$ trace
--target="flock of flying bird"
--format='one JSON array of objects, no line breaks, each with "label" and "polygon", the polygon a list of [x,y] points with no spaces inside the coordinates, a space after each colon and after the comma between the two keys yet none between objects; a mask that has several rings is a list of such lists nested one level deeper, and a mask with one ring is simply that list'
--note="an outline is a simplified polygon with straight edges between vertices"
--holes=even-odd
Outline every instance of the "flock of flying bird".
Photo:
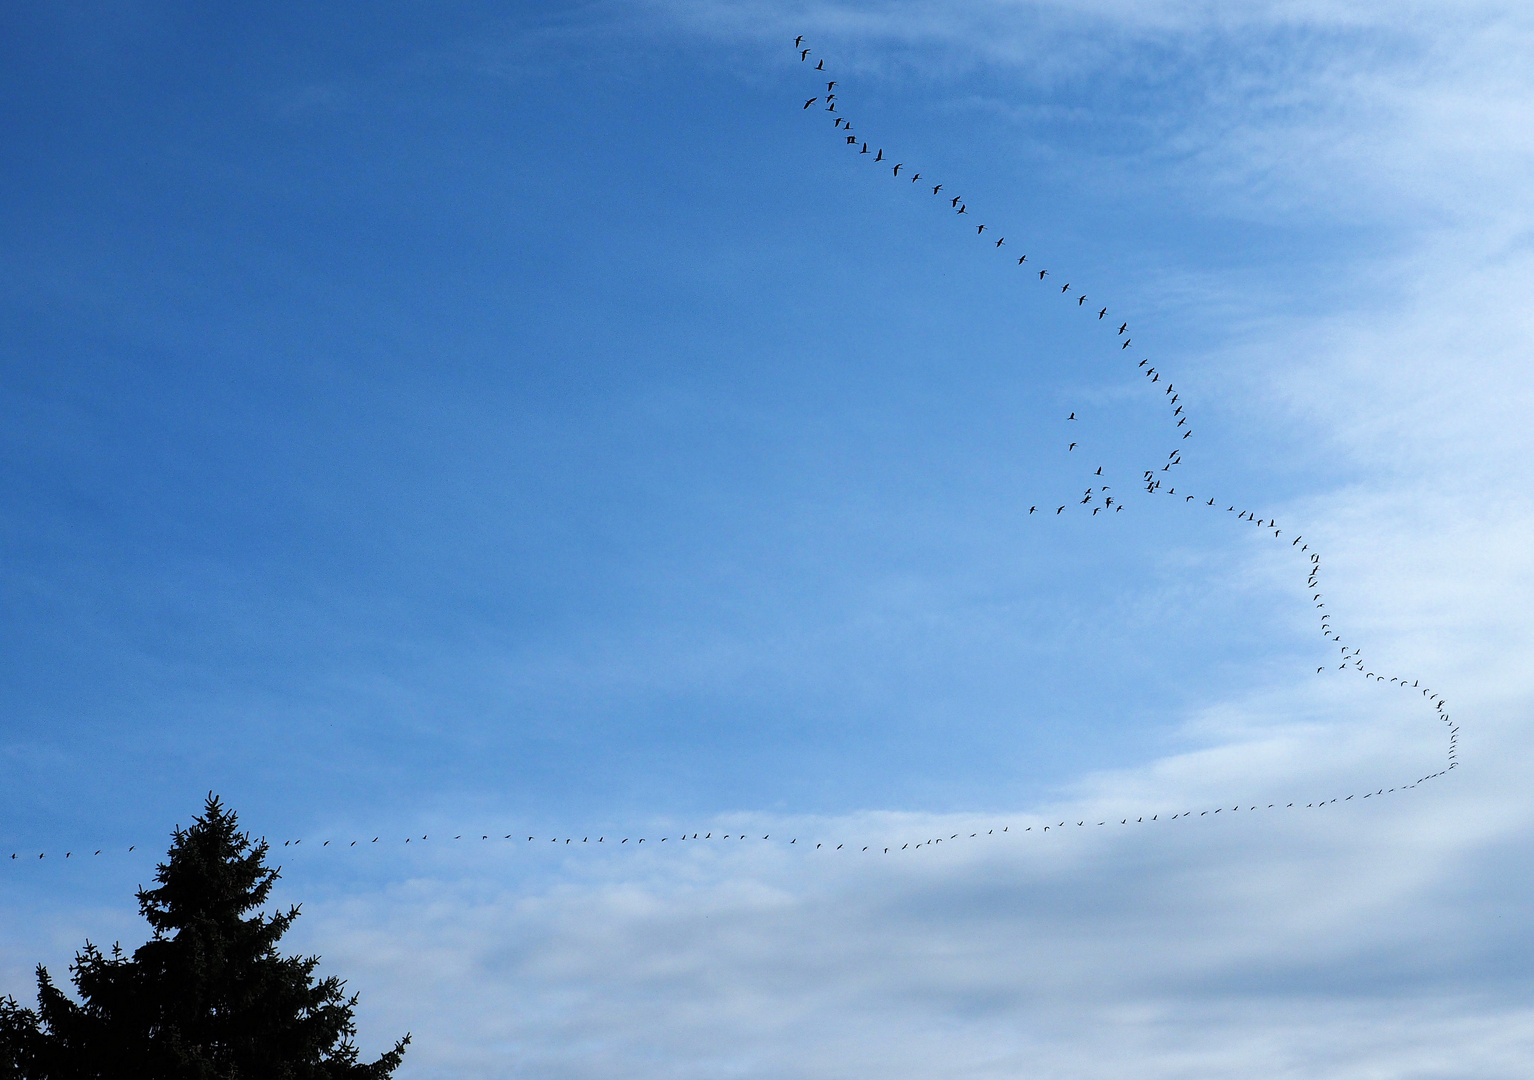
[{"label": "flock of flying bird", "polygon": [[[1443,768],[1408,782],[1391,787],[1306,802],[1248,804],[1248,812],[1262,809],[1319,808],[1376,798],[1412,788],[1445,775],[1457,766],[1457,744],[1459,727],[1452,722],[1442,695],[1412,679],[1370,670],[1359,649],[1343,641],[1319,591],[1320,557],[1298,533],[1289,540],[1289,548],[1308,556],[1303,566],[1307,569],[1306,590],[1317,611],[1320,633],[1339,649],[1339,670],[1353,669],[1371,682],[1391,685],[1400,689],[1416,689],[1430,703],[1447,731],[1447,752]],[[1145,469],[1140,479],[1145,492],[1178,498],[1171,471],[1182,463],[1181,443],[1193,435],[1183,403],[1172,382],[1145,357],[1135,367],[1151,385],[1160,385],[1171,422],[1174,447],[1159,469]],[[815,110],[829,115],[834,129],[858,156],[868,155],[871,164],[886,164],[893,179],[924,185],[916,190],[926,191],[923,174],[903,162],[887,159],[882,147],[872,146],[855,130],[851,119],[838,109],[837,80],[825,79],[823,88],[802,103],[801,111]],[[893,854],[966,839],[1020,835],[1031,832],[1045,833],[1069,829],[1073,824],[1066,820],[1040,826],[1027,825],[1013,833],[1011,825],[979,827],[972,832],[909,840],[897,846],[880,842],[864,844],[824,840],[803,845],[804,850],[848,851]],[[620,848],[632,842],[636,849],[645,843],[714,841],[712,830],[654,837],[616,837],[609,846],[604,833],[592,842],[589,836],[547,837],[548,842],[559,847],[594,844]],[[991,228],[992,237],[986,237],[988,225],[975,221],[963,196],[949,193],[943,183],[929,182],[931,196],[945,202],[956,217],[973,223],[974,235],[998,252],[1006,246],[1008,238]],[[1053,515],[1062,515],[1069,509],[1091,509],[1091,515],[1123,512],[1124,504],[1108,494],[1111,487],[1094,483],[1104,472],[1099,466],[1079,501],[1054,506]],[[1153,823],[1240,812],[1242,804],[1184,811],[1166,815],[1158,813],[1122,817],[1118,825]],[[1090,321],[1113,329],[1108,306],[1088,307],[1089,297],[1067,280],[1056,294],[1094,318]],[[1222,512],[1237,514],[1235,519],[1272,532],[1272,540],[1282,541],[1283,531],[1271,517],[1265,518],[1231,504]],[[309,849],[340,849],[369,848],[381,842],[381,836],[348,841],[324,840]],[[1126,320],[1115,328],[1118,354],[1130,351],[1133,340]],[[1182,492],[1181,502],[1217,509],[1218,499]],[[813,52],[802,35],[793,42],[801,63],[807,63]],[[107,849],[85,852],[65,851],[63,859],[100,857]],[[755,840],[755,834],[721,832],[720,841]],[[1052,275],[1048,268],[1030,268],[1030,278],[1042,284]],[[519,839],[520,834],[480,834],[480,841]],[[428,843],[432,834],[404,837],[398,844]],[[281,848],[299,849],[302,838],[282,841]],[[1014,265],[1021,268],[1029,262],[1027,253],[1019,254]],[[9,860],[34,859],[34,855],[12,852]],[[1074,827],[1083,828],[1093,824],[1088,818],[1076,821]],[[544,838],[528,835],[524,843],[540,844]],[[785,841],[778,840],[786,845],[799,847],[797,835]],[[814,71],[825,72],[824,59],[817,60]],[[1080,444],[1072,440],[1066,450],[1073,453]],[[1039,505],[1029,506],[1029,515],[1041,512]],[[1111,824],[1111,819],[1095,821],[1097,827]],[[771,833],[762,835],[757,842],[771,841]],[[47,852],[37,852],[36,860],[47,859]],[[464,839],[463,833],[449,837],[456,841]],[[1077,420],[1074,410],[1066,420]],[[1317,668],[1317,673],[1325,671],[1325,663]]]},{"label": "flock of flying bird", "polygon": [[[1414,679],[1409,685],[1404,678],[1367,670],[1359,649],[1343,642],[1318,590],[1320,557],[1300,535],[1294,535],[1289,545],[1308,555],[1306,587],[1319,614],[1319,631],[1339,649],[1340,669],[1354,668],[1370,680],[1421,690],[1447,726],[1448,740],[1446,769],[1456,766],[1458,730],[1445,710],[1443,698]],[[1147,493],[1179,496],[1172,480],[1172,470],[1182,463],[1181,443],[1193,434],[1186,411],[1174,384],[1145,357],[1134,368],[1152,385],[1159,385],[1170,416],[1173,447],[1159,469],[1146,469],[1139,479]],[[802,111],[820,106],[848,147],[856,148],[858,156],[871,153],[873,163],[886,162],[884,150],[857,133],[850,118],[838,110],[837,81],[826,80],[823,90],[802,102]],[[1121,513],[1125,507],[1108,494],[1110,486],[1095,484],[1104,472],[1099,466],[1075,507],[1091,509],[1091,517],[1103,512]],[[1087,307],[1089,297],[1067,280],[1059,289],[1058,296],[1075,300],[1074,306],[1096,317],[1091,321],[1112,327],[1109,306]],[[1272,518],[1261,518],[1250,511],[1228,504],[1224,511],[1264,529],[1271,529],[1276,541],[1284,534]],[[955,215],[971,215],[963,195],[945,195],[943,183],[931,183],[931,194],[945,200]],[[1126,353],[1134,343],[1127,320],[1115,328],[1116,354]],[[903,169],[912,184],[923,180],[922,174],[900,161],[889,166],[892,178],[899,180]],[[1218,500],[1183,491],[1181,501],[1216,509]],[[802,35],[794,42],[801,62],[807,62],[813,50],[805,46]],[[1051,273],[1047,267],[1029,271],[1034,280],[1043,283]],[[997,235],[988,245],[1000,250],[1007,238]],[[1064,514],[1072,505],[1065,502],[1054,507],[1054,515]],[[984,236],[988,226],[975,221],[975,236]],[[1027,264],[1027,253],[1018,255],[1015,266]],[[1066,452],[1074,452],[1080,444],[1071,440]],[[814,70],[824,72],[824,60],[818,60]],[[1072,410],[1066,421],[1077,421],[1077,414]],[[1027,511],[1031,515],[1041,511],[1035,504]]]}]

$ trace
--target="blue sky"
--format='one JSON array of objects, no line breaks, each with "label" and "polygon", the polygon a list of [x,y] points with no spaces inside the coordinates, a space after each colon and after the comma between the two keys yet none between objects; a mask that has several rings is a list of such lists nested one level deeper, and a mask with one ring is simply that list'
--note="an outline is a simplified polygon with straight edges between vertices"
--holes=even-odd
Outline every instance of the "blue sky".
[{"label": "blue sky", "polygon": [[[300,933],[364,994],[364,1033],[417,1032],[405,1075],[1014,1075],[1024,1062],[1093,1077],[1137,1061],[1146,1075],[1524,1076],[1531,1054],[1525,935],[1510,899],[1527,878],[1528,553],[1529,107],[1528,14],[1507,5],[933,3],[280,6],[245,15],[149,4],[5,14],[0,229],[0,704],[0,842],[9,850],[112,849],[93,863],[15,867],[0,879],[0,989],[25,993],[32,962],[62,963],[84,937],[139,936],[128,898],[167,833],[216,789],[258,834],[315,841],[388,834],[394,846],[353,859],[291,855],[284,888],[311,913]],[[821,866],[769,851],[612,858],[401,847],[404,834],[757,828],[856,837],[1370,789],[1439,768],[1444,745],[1427,710],[1335,675],[1295,558],[1231,516],[1137,493],[1139,471],[1166,459],[1168,411],[1099,323],[1031,272],[1036,264],[1133,325],[1134,350],[1175,380],[1195,426],[1179,481],[1319,541],[1330,611],[1371,660],[1442,686],[1479,745],[1453,784],[1349,816],[1032,849],[987,846],[916,871]],[[788,45],[802,32],[834,71],[841,107],[885,154],[964,197],[986,238],[926,190],[851,152],[807,99],[823,89]],[[1101,465],[1125,512],[1028,515],[1074,501]],[[1300,914],[1272,905],[1320,883],[1328,902]],[[903,1023],[924,1050],[885,1057]],[[712,918],[742,927],[726,936],[688,933]]]}]

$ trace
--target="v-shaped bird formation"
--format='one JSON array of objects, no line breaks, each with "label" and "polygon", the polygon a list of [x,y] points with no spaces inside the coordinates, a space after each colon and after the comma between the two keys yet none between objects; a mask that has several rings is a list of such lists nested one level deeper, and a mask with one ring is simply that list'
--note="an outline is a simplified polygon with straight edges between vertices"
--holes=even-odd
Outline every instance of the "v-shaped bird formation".
[{"label": "v-shaped bird formation", "polygon": [[[1407,791],[1456,769],[1459,726],[1452,722],[1444,697],[1415,678],[1374,670],[1357,646],[1345,641],[1320,589],[1321,556],[1301,534],[1285,532],[1274,519],[1202,492],[1179,491],[1174,484],[1186,441],[1193,435],[1186,406],[1169,376],[1145,358],[1136,359],[1128,320],[1114,320],[1109,304],[1089,296],[1073,277],[1029,264],[1029,253],[1017,251],[1021,244],[980,219],[963,196],[872,141],[841,108],[837,80],[825,77],[825,61],[817,57],[812,69],[819,79],[798,110],[827,118],[842,145],[888,172],[891,181],[903,184],[951,213],[964,231],[1020,270],[1025,281],[1048,290],[1102,335],[1113,356],[1122,357],[1126,372],[1138,372],[1167,409],[1169,453],[1137,478],[1137,488],[1150,496],[1164,495],[1186,506],[1216,512],[1264,531],[1299,557],[1306,595],[1316,611],[1318,632],[1338,649],[1338,668],[1385,687],[1416,690],[1444,727],[1446,747],[1441,767],[1411,781],[1327,798],[1235,804],[1175,811],[1127,814],[1119,819],[982,824],[945,836],[910,838],[901,842],[788,836],[702,829],[654,836],[600,834],[547,836],[482,832],[477,840],[573,850],[637,850],[647,843],[680,845],[774,842],[808,852],[893,855],[918,852],[948,843],[1040,836],[1081,828],[1156,824],[1261,810],[1322,809]],[[1126,508],[1121,498],[1111,495],[1098,465],[1079,499],[1052,506],[1030,505],[1028,515],[1119,514]],[[402,837],[310,838],[307,850],[348,851],[387,843],[399,846],[475,839],[474,834],[425,834]],[[101,857],[108,848],[67,849],[52,856],[68,860]],[[814,51],[800,35],[793,42],[799,62],[808,66]],[[46,860],[49,852],[9,852],[9,862]],[[297,854],[305,838],[267,841]],[[1070,440],[1065,451],[1073,455],[1083,444]],[[1072,410],[1066,420],[1077,421],[1078,413]]]}]

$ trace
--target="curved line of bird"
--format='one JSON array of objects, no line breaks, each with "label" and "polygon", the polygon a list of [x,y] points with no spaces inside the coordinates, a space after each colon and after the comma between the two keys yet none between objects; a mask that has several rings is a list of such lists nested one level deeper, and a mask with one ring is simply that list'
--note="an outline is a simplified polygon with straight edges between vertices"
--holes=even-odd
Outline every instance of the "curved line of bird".
[{"label": "curved line of bird", "polygon": [[[1306,803],[1304,808],[1322,808],[1330,805],[1365,800],[1415,788],[1420,784],[1446,775],[1457,766],[1457,745],[1459,726],[1453,723],[1442,696],[1414,679],[1409,685],[1404,677],[1368,670],[1359,649],[1344,643],[1336,629],[1319,590],[1320,557],[1299,534],[1291,539],[1290,547],[1308,555],[1306,588],[1316,609],[1321,612],[1319,622],[1322,635],[1339,648],[1339,670],[1353,668],[1371,682],[1418,690],[1432,705],[1446,729],[1447,751],[1445,767],[1410,782],[1363,793],[1357,793]],[[1165,479],[1165,495],[1176,498],[1177,492],[1171,481],[1171,470],[1182,463],[1181,444],[1192,435],[1185,409],[1173,384],[1166,378],[1163,393],[1175,421],[1176,445],[1159,469],[1144,469],[1141,479],[1146,494],[1162,492]],[[817,105],[825,106],[820,111],[831,115],[833,127],[844,140],[842,145],[854,148],[859,157],[869,155],[871,164],[887,162],[882,146],[871,149],[868,142],[855,133],[852,122],[837,109],[836,79],[827,79],[824,90],[801,103],[801,111],[808,111]],[[1068,510],[1092,506],[1092,517],[1103,511],[1122,512],[1123,504],[1106,493],[1111,489],[1105,485],[1096,488],[1089,486],[1075,506],[1060,504],[1053,510],[1056,517]],[[922,848],[946,842],[944,837],[905,842],[899,848],[878,843],[865,845],[851,844],[851,849],[863,852],[879,849],[884,854]],[[1272,518],[1260,518],[1250,511],[1231,504],[1224,511],[1263,529],[1271,529],[1275,540],[1282,539],[1282,531]],[[615,838],[614,847],[621,848],[632,841],[636,848],[645,843],[698,840],[699,834],[695,832],[656,838],[636,837]],[[971,217],[963,196],[944,195],[944,183],[931,184],[931,195],[946,200],[956,217]],[[1110,326],[1108,305],[1095,309],[1087,308],[1088,297],[1079,290],[1074,295],[1076,307],[1096,317],[1091,321]],[[1135,367],[1152,385],[1162,383],[1164,374],[1144,358]],[[1166,821],[1214,815],[1226,812],[1224,805],[1211,809],[1173,813]],[[1133,343],[1125,320],[1115,330],[1119,354],[1127,352]],[[1216,509],[1217,499],[1184,491],[1182,502]],[[1119,825],[1161,821],[1161,814],[1123,816]],[[793,42],[803,64],[814,51],[805,45],[802,34]],[[370,840],[354,840],[344,843],[346,849],[377,844],[382,837],[375,836]],[[898,180],[907,166],[905,162],[896,162],[889,166],[892,178]],[[1041,834],[1070,827],[1068,820],[1037,829]],[[1050,269],[1029,270],[1035,281],[1042,283],[1050,276]],[[548,842],[562,846],[575,844],[575,837],[550,837]],[[906,179],[914,185],[924,180],[920,171],[909,168]],[[986,242],[997,252],[1007,244],[1005,235]],[[429,842],[430,833],[418,837],[405,837],[403,844]],[[1070,297],[1073,284],[1067,280],[1057,294],[1064,299]],[[721,833],[721,839],[747,840],[749,835],[742,833]],[[282,841],[281,847],[297,849],[303,842],[302,838]],[[1260,804],[1248,806],[1249,811],[1278,808],[1278,803]],[[317,846],[328,849],[334,843],[340,850],[344,842],[326,839]],[[975,236],[983,238],[988,226],[983,223],[975,223]],[[831,841],[818,841],[812,849],[806,842],[805,850],[820,850]],[[1029,257],[1025,253],[1017,258],[1015,265],[1022,268]],[[111,849],[96,849],[84,858],[99,856]],[[961,832],[946,838],[947,843],[964,838]],[[19,861],[22,857],[19,852],[11,852],[9,861]],[[822,59],[817,61],[814,71],[825,72]],[[713,840],[712,830],[705,830],[702,840]],[[1001,834],[1010,836],[1010,825],[1002,825]],[[1070,441],[1067,450],[1073,452],[1080,443]],[[831,850],[840,851],[849,845],[844,841]],[[986,829],[985,836],[997,835],[993,826]],[[1076,827],[1087,827],[1088,819],[1075,822]],[[1034,832],[1034,826],[1025,826],[1019,833]],[[798,836],[786,842],[791,846],[798,846]],[[72,859],[76,852],[66,851],[63,859]],[[1110,824],[1111,818],[1095,822],[1099,826]],[[504,834],[502,839],[510,840],[521,834]],[[1030,516],[1039,511],[1038,505],[1029,507]],[[526,842],[538,842],[543,838],[528,836]],[[978,829],[967,838],[975,839],[982,835]],[[595,843],[606,846],[605,833]],[[496,837],[481,833],[481,840],[487,841]],[[1229,812],[1240,812],[1241,805],[1229,807]],[[1298,807],[1296,801],[1284,804],[1284,808]],[[38,852],[35,859],[46,859],[46,852]],[[579,839],[581,844],[590,843],[589,835]],[[1077,417],[1073,410],[1067,419],[1074,421]],[[764,834],[760,841],[770,841],[770,834]],[[1100,466],[1093,478],[1103,475]],[[128,853],[135,851],[137,844],[126,849]],[[460,841],[464,835],[458,834],[451,838]],[[1317,674],[1325,670],[1324,664],[1317,668]],[[1091,506],[1100,498],[1102,505]]]},{"label": "curved line of bird", "polygon": [[[1181,443],[1193,435],[1186,411],[1173,383],[1146,358],[1141,358],[1135,368],[1151,385],[1164,383],[1162,393],[1174,424],[1175,446],[1159,469],[1145,469],[1140,479],[1147,494],[1178,495],[1171,481],[1171,470],[1182,463]],[[823,89],[802,103],[801,112],[823,105],[818,111],[828,115],[844,146],[855,149],[857,157],[868,155],[871,165],[890,162],[881,146],[871,144],[855,130],[851,119],[838,110],[837,79],[826,79]],[[892,179],[900,180],[903,169],[910,184],[922,184],[921,191],[946,202],[956,218],[967,217],[973,222],[977,239],[985,236],[988,225],[974,220],[963,195],[945,194],[945,184],[933,182],[900,160],[887,165]],[[1327,611],[1318,617],[1320,633],[1339,648],[1340,670],[1352,667],[1372,681],[1407,688],[1406,678],[1367,670],[1359,649],[1344,643]],[[1091,517],[1105,511],[1122,512],[1123,504],[1107,494],[1111,487],[1089,485],[1074,506],[1065,502],[1054,508],[1055,515],[1091,506]],[[1432,704],[1447,728],[1447,770],[1456,767],[1458,726],[1453,724],[1441,695],[1413,680],[1409,688],[1418,689]],[[1091,321],[1111,326],[1108,305],[1087,307],[1089,297],[1079,289],[1072,295],[1073,283],[1067,280],[1056,295],[1075,299],[1075,307],[1095,316]],[[1323,595],[1318,589],[1320,554],[1310,552],[1306,588],[1317,611],[1324,611]],[[1273,532],[1273,539],[1281,539],[1282,531],[1272,518],[1264,518],[1232,504],[1225,511]],[[1126,319],[1116,328],[1117,354],[1128,352],[1134,342]],[[1221,500],[1185,492],[1182,501],[1214,509]],[[813,50],[804,44],[803,34],[793,42],[801,63],[807,62]],[[1030,269],[1030,277],[1041,284],[1051,275],[1048,268]],[[986,241],[989,247],[999,252],[1008,239],[992,230],[995,239]],[[1310,551],[1309,543],[1296,534],[1290,543],[1302,553]],[[1027,252],[1017,256],[1015,267],[1023,267],[1028,261]],[[818,60],[813,70],[825,73],[824,59]],[[1080,444],[1073,441],[1066,448],[1072,453]],[[1038,505],[1029,506],[1029,515],[1039,512]],[[1099,466],[1093,479],[1103,476]],[[1073,410],[1066,420],[1077,420]]]}]

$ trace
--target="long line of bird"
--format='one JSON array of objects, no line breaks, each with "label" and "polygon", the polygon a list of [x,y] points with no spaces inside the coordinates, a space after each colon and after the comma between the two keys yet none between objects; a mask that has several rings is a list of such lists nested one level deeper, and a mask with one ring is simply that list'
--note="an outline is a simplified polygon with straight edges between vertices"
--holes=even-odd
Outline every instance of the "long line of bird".
[{"label": "long line of bird", "polygon": [[[775,841],[772,833],[721,832],[716,836],[714,830],[669,832],[656,836],[615,836],[609,843],[605,834],[552,836],[480,833],[477,842],[511,841],[514,848],[530,844],[541,851],[545,841],[557,848],[636,852],[643,844],[734,842],[775,843],[794,850],[856,853],[897,854],[964,840],[1022,838],[1032,833],[1041,838],[1053,830],[1057,835],[1075,829],[1216,818],[1221,814],[1281,809],[1323,809],[1404,792],[1448,773],[1446,769],[1392,787],[1301,802],[1220,805],[1171,813],[1126,814],[1115,824],[1110,817],[1093,821],[1097,814],[1072,822],[1068,819],[1049,824],[1015,827],[1011,824],[972,826],[974,831],[896,841],[866,843],[778,834]],[[308,851],[342,852],[373,849],[377,845],[398,846],[477,840],[474,834],[425,833],[401,838],[377,836],[352,839],[309,839]],[[124,848],[66,851],[55,859],[85,859],[136,852],[138,844]],[[290,849],[295,856],[303,846],[304,838],[284,840],[280,843],[261,837],[273,850]],[[35,853],[11,852],[10,862],[47,860],[47,851]]]},{"label": "long line of bird", "polygon": [[[1445,726],[1447,738],[1445,767],[1408,783],[1305,803],[1303,808],[1319,808],[1411,790],[1426,782],[1446,775],[1457,766],[1458,726],[1452,721],[1443,696],[1414,678],[1408,685],[1406,677],[1369,670],[1359,649],[1344,642],[1319,590],[1320,556],[1301,535],[1293,536],[1288,547],[1306,556],[1306,588],[1319,615],[1320,633],[1339,649],[1339,670],[1354,669],[1371,682],[1420,691]],[[1176,499],[1178,493],[1172,481],[1172,470],[1182,464],[1182,442],[1191,437],[1186,410],[1174,385],[1146,358],[1142,358],[1135,367],[1152,385],[1164,383],[1163,394],[1172,419],[1176,445],[1159,469],[1145,469],[1140,479],[1147,494],[1163,493]],[[838,109],[837,79],[825,79],[825,88],[802,103],[802,112],[820,105],[848,147],[855,148],[858,156],[868,155],[872,164],[888,161],[881,146],[871,149],[868,141],[857,134],[850,119]],[[1078,503],[1057,505],[1053,511],[1056,517],[1071,509],[1090,509],[1093,517],[1102,512],[1122,513],[1123,503],[1108,493],[1112,487],[1095,483],[1104,473],[1100,465]],[[921,848],[965,838],[961,832],[947,836],[908,841],[900,846],[838,842],[832,850],[877,851],[887,854]],[[1161,813],[1126,815],[1117,823],[1123,826],[1163,820],[1171,821],[1240,811],[1241,805],[1182,811],[1166,816]],[[1095,317],[1090,321],[1112,328],[1109,307],[1089,308],[1087,295],[1068,281],[1057,291],[1060,298],[1075,298],[1075,307]],[[1272,533],[1272,540],[1282,540],[1283,531],[1272,517],[1260,517],[1231,503],[1223,511]],[[612,845],[620,848],[632,842],[636,848],[646,843],[699,840],[699,832],[653,837],[632,836],[616,837]],[[956,217],[973,217],[963,196],[945,194],[944,183],[930,184],[931,195],[946,200]],[[370,847],[381,842],[381,836],[345,841],[327,839],[310,845],[320,849]],[[921,183],[923,174],[899,161],[888,166],[892,178],[899,180],[903,169],[910,184]],[[1126,353],[1133,346],[1127,319],[1114,330],[1118,354]],[[968,839],[997,835],[1019,835],[1036,831],[1032,825],[1012,833],[1010,825],[1002,825],[1000,834],[992,827],[970,833]],[[1217,499],[1183,492],[1182,502],[1216,509]],[[813,51],[800,35],[793,43],[802,63],[807,62]],[[99,856],[110,849],[101,848],[86,852],[65,851],[63,859]],[[741,841],[754,838],[754,833],[721,833],[719,839]],[[1063,821],[1036,829],[1040,834],[1067,829],[1071,823]],[[988,247],[998,251],[1006,245],[1007,237],[999,235],[987,240]],[[592,841],[589,835],[580,837],[579,843],[609,846],[604,833]],[[566,846],[578,843],[573,836],[546,838],[549,843]],[[1050,276],[1050,269],[1029,270],[1033,280],[1042,283]],[[1249,804],[1248,811],[1280,808],[1280,803]],[[403,838],[401,844],[429,842],[430,834]],[[281,842],[283,848],[299,848],[304,839],[288,839]],[[975,223],[975,236],[984,238],[988,225]],[[831,841],[816,841],[808,850],[826,849]],[[1028,254],[1019,254],[1014,265],[1021,267],[1028,262]],[[10,861],[34,858],[12,851]],[[540,843],[544,838],[529,835],[523,843]],[[704,830],[701,840],[714,840],[713,830]],[[814,71],[825,72],[824,59],[818,59]],[[481,833],[481,842],[496,839],[496,834]],[[1066,452],[1074,452],[1081,443],[1070,441]],[[1281,804],[1285,808],[1300,807],[1298,800]],[[503,834],[501,840],[514,840],[521,834]],[[1088,827],[1088,818],[1075,822],[1076,827]],[[1099,826],[1111,825],[1111,818],[1095,822]],[[47,852],[36,852],[35,859],[46,859]],[[1033,504],[1027,513],[1036,514],[1041,509]],[[450,839],[459,840],[470,834],[454,834]],[[798,836],[785,842],[798,847]],[[771,840],[771,834],[763,834],[758,842]],[[1071,411],[1066,421],[1076,421],[1076,413]],[[1318,674],[1325,670],[1326,664],[1317,667]],[[131,853],[137,849],[135,844],[126,849]]]},{"label": "long line of bird", "polygon": [[[899,181],[904,169],[906,181],[948,205],[956,218],[966,218],[973,223],[976,238],[984,237],[989,226],[975,219],[964,196],[946,191],[944,185],[903,162],[886,158],[883,147],[869,141],[854,128],[853,120],[839,109],[838,80],[826,77],[823,91],[817,82],[815,93],[801,104],[801,112],[820,106],[818,111],[828,116],[844,145],[855,150],[859,158],[867,155],[871,164],[887,163],[891,179]],[[1295,535],[1289,546],[1308,556],[1306,588],[1318,613],[1319,632],[1339,649],[1340,669],[1353,668],[1371,681],[1421,690],[1445,725],[1447,738],[1446,761],[1448,770],[1456,767],[1458,728],[1447,713],[1442,696],[1411,679],[1368,670],[1359,649],[1343,642],[1319,589],[1320,557],[1301,536]],[[1134,367],[1151,385],[1162,384],[1164,402],[1169,411],[1175,445],[1159,469],[1145,469],[1140,479],[1146,492],[1177,497],[1171,471],[1182,464],[1182,443],[1192,436],[1188,415],[1174,384],[1146,357],[1142,357]],[[1056,505],[1054,516],[1090,508],[1090,516],[1122,512],[1125,506],[1110,494],[1111,486],[1097,482],[1104,474],[1100,465],[1078,501]],[[1072,306],[1087,313],[1092,323],[1112,327],[1109,305],[1087,307],[1089,296],[1067,279],[1055,295],[1076,301]],[[1281,540],[1283,534],[1276,521],[1230,504],[1225,511],[1272,532],[1273,540]],[[1126,355],[1134,343],[1127,319],[1115,329],[1116,355]],[[1183,491],[1183,502],[1215,509],[1219,500]],[[793,43],[801,63],[807,63],[813,52],[801,34]],[[993,239],[985,240],[988,248],[999,252],[1008,240],[998,229],[990,229]],[[1050,276],[1049,268],[1030,268],[1029,278],[1041,284]],[[1029,260],[1026,252],[1017,255],[1015,267],[1023,267]],[[825,60],[818,58],[813,70],[825,73]],[[1082,444],[1069,440],[1066,453],[1073,453]],[[1077,413],[1071,410],[1066,421],[1077,421]],[[1039,505],[1031,505],[1028,514],[1040,513]]]}]

